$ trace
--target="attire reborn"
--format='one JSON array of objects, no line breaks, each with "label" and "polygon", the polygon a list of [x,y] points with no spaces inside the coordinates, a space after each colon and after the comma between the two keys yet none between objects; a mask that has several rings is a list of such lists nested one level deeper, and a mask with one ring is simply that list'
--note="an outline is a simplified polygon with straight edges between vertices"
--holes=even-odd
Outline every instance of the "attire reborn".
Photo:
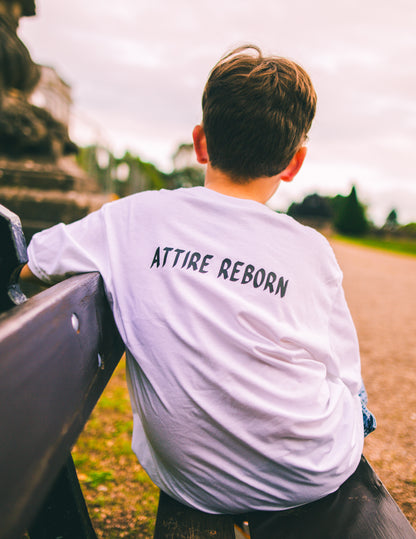
[{"label": "attire reborn", "polygon": [[308,503],[335,491],[356,469],[363,449],[363,418],[359,392],[361,388],[360,360],[356,333],[344,297],[341,272],[329,244],[319,233],[254,201],[230,197],[202,187],[145,192],[105,205],[102,209],[71,225],[59,225],[35,235],[29,247],[29,268],[39,278],[52,284],[74,273],[100,271],[127,354],[128,380],[134,419],[132,448],[151,478],[163,491],[182,502],[207,512],[234,513],[250,510],[281,510]]}]

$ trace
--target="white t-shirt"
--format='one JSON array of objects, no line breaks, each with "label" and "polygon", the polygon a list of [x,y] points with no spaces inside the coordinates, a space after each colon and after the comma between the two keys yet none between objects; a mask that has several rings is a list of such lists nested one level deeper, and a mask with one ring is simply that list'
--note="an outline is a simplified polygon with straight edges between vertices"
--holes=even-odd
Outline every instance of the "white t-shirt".
[{"label": "white t-shirt", "polygon": [[59,225],[35,235],[29,247],[29,267],[35,275],[51,284],[73,273],[100,271],[127,352],[128,377],[134,420],[132,448],[153,481],[168,494],[186,504],[208,512],[229,513],[251,510],[281,510],[313,501],[335,491],[357,468],[363,448],[363,426],[360,398],[360,361],[356,333],[344,297],[341,272],[328,242],[315,231],[252,200],[238,199],[201,187],[171,191],[145,192],[105,205],[102,209],[71,225]]}]

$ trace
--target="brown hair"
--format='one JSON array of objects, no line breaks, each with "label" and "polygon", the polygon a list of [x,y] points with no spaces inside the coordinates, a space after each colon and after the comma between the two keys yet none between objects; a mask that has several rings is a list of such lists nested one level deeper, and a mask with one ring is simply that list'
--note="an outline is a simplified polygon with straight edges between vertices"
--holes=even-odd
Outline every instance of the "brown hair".
[{"label": "brown hair", "polygon": [[208,152],[211,165],[229,174],[235,182],[246,183],[253,179],[264,176],[268,177],[276,175],[285,169],[304,141],[309,130],[316,110],[316,94],[309,77],[303,68],[290,60],[278,57],[263,57],[260,49],[253,45],[246,45],[233,50],[216,64],[211,72],[205,87],[202,100],[203,116],[203,125],[207,141]]}]

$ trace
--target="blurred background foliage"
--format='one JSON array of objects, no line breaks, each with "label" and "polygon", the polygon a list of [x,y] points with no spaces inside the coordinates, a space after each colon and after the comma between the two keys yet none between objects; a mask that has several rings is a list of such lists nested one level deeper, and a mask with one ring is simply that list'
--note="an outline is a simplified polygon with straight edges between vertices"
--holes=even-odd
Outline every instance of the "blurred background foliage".
[{"label": "blurred background foliage", "polygon": [[[204,170],[194,159],[192,143],[181,143],[172,157],[173,167],[171,172],[167,173],[160,170],[153,164],[144,161],[139,157],[127,152],[121,157],[116,157],[107,149],[101,146],[90,146],[79,149],[76,159],[79,166],[90,176],[97,179],[103,192],[111,194],[113,198],[119,198],[146,190],[173,189],[184,187],[200,186],[204,184]],[[416,241],[416,223],[400,224],[397,210],[393,207],[386,217],[384,224],[377,226],[369,219],[366,205],[360,200],[356,187],[353,185],[350,193],[346,196],[339,194],[332,196],[324,196],[317,193],[308,194],[301,202],[292,202],[287,210],[287,214],[304,224],[314,227],[326,234],[336,233],[347,236],[359,238],[370,236],[380,238],[390,238],[405,239],[412,242]]]}]

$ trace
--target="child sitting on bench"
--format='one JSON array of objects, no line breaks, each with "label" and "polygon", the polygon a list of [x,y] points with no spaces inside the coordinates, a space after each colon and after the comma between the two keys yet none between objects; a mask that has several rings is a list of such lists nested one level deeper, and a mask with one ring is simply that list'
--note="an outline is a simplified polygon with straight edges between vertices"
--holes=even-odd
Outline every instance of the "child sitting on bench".
[{"label": "child sitting on bench", "polygon": [[306,159],[305,141],[315,113],[316,95],[307,73],[292,60],[264,56],[256,46],[238,48],[218,62],[213,69],[203,92],[203,122],[194,128],[193,137],[197,160],[206,165],[205,187],[144,192],[113,202],[72,225],[59,225],[35,235],[29,246],[29,267],[23,271],[51,284],[77,273],[99,271],[127,352],[127,371],[134,421],[132,448],[155,484],[176,500],[208,513],[284,510],[317,500],[337,490],[359,465],[363,447],[363,404],[366,434],[374,427],[374,419],[360,399],[362,387],[358,341],[342,288],[342,274],[327,240],[321,234],[265,206],[282,181],[291,182]]}]

